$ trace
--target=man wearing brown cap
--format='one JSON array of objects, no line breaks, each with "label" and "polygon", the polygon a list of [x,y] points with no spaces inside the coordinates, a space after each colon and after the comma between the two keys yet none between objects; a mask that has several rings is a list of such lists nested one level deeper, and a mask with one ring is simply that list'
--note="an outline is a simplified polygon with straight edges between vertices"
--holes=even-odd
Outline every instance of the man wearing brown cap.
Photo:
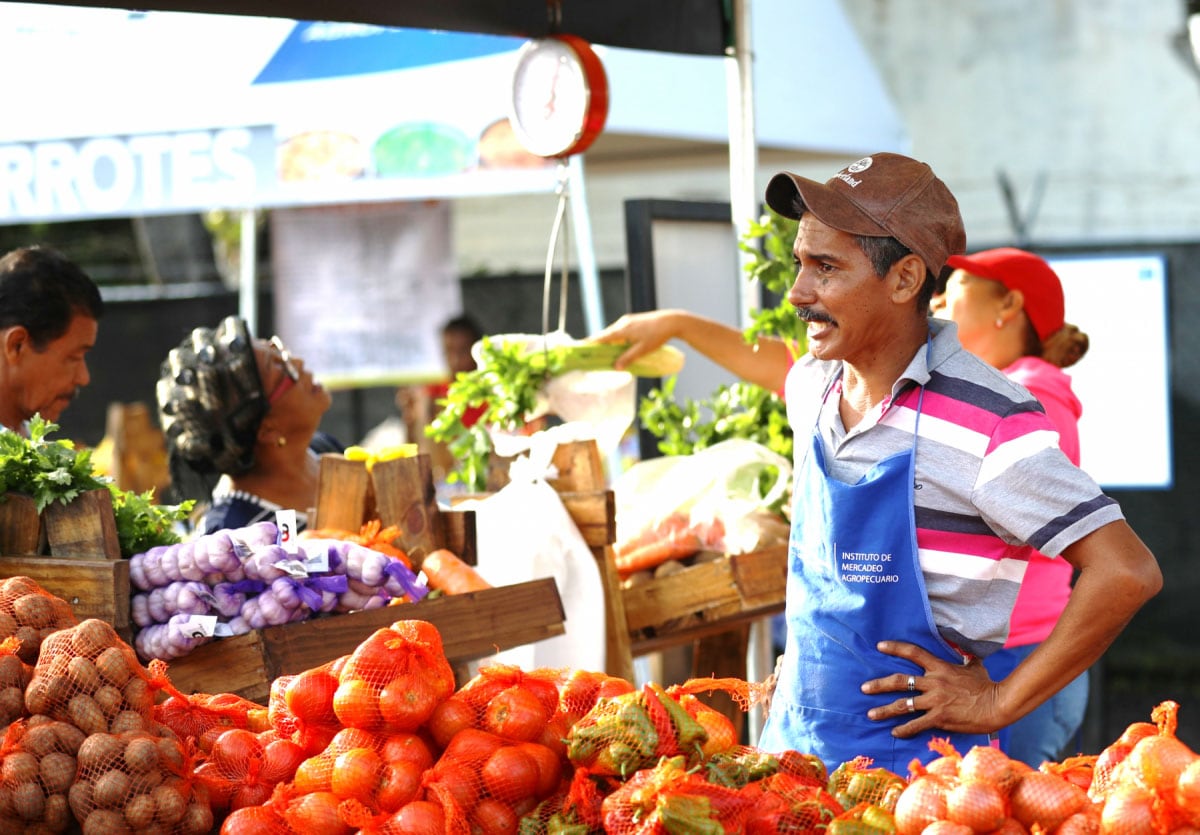
[{"label": "man wearing brown cap", "polygon": [[[800,221],[793,251],[799,273],[788,297],[807,327],[808,351],[786,373],[785,397],[796,443],[793,511],[786,612],[787,639],[769,717],[758,745],[770,751],[793,749],[820,756],[830,768],[863,754],[884,768],[904,774],[911,759],[931,760],[930,739],[947,736],[961,753],[1030,711],[1094,662],[1163,582],[1155,559],[1125,521],[1118,505],[1062,454],[1044,411],[1028,391],[962,348],[954,324],[928,318],[935,280],[950,256],[965,251],[965,235],[956,200],[927,164],[899,155],[882,152],[852,163],[823,184],[785,172],[771,179],[765,195],[774,211]],[[596,339],[632,343],[621,359],[625,363],[671,338],[679,338],[751,381],[777,388],[789,358],[782,343],[744,344],[740,333],[682,311],[658,311],[623,318]],[[1003,645],[1025,565],[1034,551],[1065,559],[1080,572],[1071,601],[1049,638],[1004,680],[992,682],[980,659]]]}]

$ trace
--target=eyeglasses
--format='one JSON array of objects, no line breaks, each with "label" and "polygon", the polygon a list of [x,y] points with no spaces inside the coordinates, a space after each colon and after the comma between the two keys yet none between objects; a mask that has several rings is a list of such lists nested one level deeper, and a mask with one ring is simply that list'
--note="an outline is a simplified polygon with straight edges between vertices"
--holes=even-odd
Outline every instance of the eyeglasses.
[{"label": "eyeglasses", "polygon": [[296,384],[300,377],[300,372],[282,341],[278,336],[272,336],[268,344],[278,352],[284,375],[267,397],[269,406],[274,403]]}]

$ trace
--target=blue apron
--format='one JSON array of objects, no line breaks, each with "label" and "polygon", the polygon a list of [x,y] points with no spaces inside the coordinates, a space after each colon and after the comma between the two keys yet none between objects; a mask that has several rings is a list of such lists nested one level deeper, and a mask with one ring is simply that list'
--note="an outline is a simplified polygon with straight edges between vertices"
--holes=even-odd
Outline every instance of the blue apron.
[{"label": "blue apron", "polygon": [[[927,746],[932,737],[948,737],[960,753],[989,742],[987,735],[927,731],[907,739],[893,737],[890,730],[912,718],[906,715],[888,720],[868,720],[867,711],[905,697],[904,691],[867,695],[859,689],[864,681],[895,673],[920,675],[925,671],[910,661],[878,652],[875,645],[883,639],[914,643],[949,663],[962,664],[965,658],[939,635],[933,620],[918,557],[913,500],[916,436],[912,448],[881,461],[856,484],[848,485],[827,474],[823,441],[815,428],[811,448],[796,477],[786,599],[787,639],[783,663],[759,747],[774,752],[790,749],[819,756],[830,770],[859,755],[870,757],[874,765],[904,775],[914,757],[926,763],[939,755]],[[918,426],[924,392],[922,388],[917,407]]]}]

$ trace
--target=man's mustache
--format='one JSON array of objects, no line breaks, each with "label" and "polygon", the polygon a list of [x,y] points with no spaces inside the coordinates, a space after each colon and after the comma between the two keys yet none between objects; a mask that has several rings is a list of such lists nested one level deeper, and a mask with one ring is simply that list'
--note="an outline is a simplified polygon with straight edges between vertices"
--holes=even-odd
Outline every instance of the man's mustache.
[{"label": "man's mustache", "polygon": [[797,316],[802,320],[808,323],[823,323],[836,325],[835,320],[827,314],[818,312],[808,307],[801,307],[796,309]]}]

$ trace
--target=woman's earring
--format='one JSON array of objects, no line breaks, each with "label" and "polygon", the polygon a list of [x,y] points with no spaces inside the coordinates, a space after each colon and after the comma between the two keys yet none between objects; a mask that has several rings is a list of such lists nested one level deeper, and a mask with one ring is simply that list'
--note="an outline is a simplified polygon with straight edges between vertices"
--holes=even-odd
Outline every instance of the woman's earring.
[{"label": "woman's earring", "polygon": [[995,327],[998,329],[1002,329],[1004,324],[1002,319],[998,317],[995,321]]},{"label": "woman's earring", "polygon": [[277,437],[276,443],[278,447],[283,447],[287,445],[287,440],[285,436],[281,435]]}]

